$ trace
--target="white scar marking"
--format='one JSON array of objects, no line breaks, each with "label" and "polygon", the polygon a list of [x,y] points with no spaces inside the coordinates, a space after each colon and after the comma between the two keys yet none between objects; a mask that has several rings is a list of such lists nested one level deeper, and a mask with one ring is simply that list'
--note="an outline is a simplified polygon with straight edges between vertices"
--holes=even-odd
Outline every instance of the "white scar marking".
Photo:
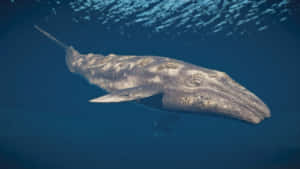
[{"label": "white scar marking", "polygon": [[108,55],[108,57],[114,57],[118,55],[116,55],[111,53],[111,54]]},{"label": "white scar marking", "polygon": [[88,68],[95,68],[103,66],[105,63],[99,63],[101,64],[93,65],[89,65]]},{"label": "white scar marking", "polygon": [[172,76],[174,76],[178,75],[179,71],[182,69],[183,65],[177,63],[171,62],[166,62],[168,63],[163,63],[159,65],[153,66],[148,69],[151,72],[156,73],[160,73]]},{"label": "white scar marking", "polygon": [[86,56],[88,59],[93,57],[94,54],[92,53],[90,53]]},{"label": "white scar marking", "polygon": [[129,88],[136,87],[138,84],[137,78],[132,76],[128,76],[127,78],[114,82],[110,83],[110,87],[115,88],[113,89],[117,89],[119,90]]},{"label": "white scar marking", "polygon": [[113,65],[113,67],[117,73],[118,72],[121,70],[121,66],[119,65],[122,63],[115,63],[117,64]]},{"label": "white scar marking", "polygon": [[141,59],[140,59],[137,61],[136,62],[137,65],[140,66],[145,66],[153,62],[155,60],[151,58],[143,58]]},{"label": "white scar marking", "polygon": [[79,58],[79,59],[73,62],[72,61],[72,66],[81,66],[83,61],[85,60],[83,58]]},{"label": "white scar marking", "polygon": [[135,67],[135,64],[133,63],[127,63],[129,64],[129,68],[130,70]]},{"label": "white scar marking", "polygon": [[123,70],[127,68],[132,69],[132,67],[135,65],[133,63],[123,62],[118,62],[120,63],[116,63],[113,67],[117,73],[118,72],[121,70]]},{"label": "white scar marking", "polygon": [[89,77],[88,79],[90,83],[105,89],[106,90],[110,91],[113,90],[119,90],[123,89],[130,88],[138,86],[138,82],[137,78],[132,76],[128,76],[127,78],[119,80],[120,81],[113,81],[101,78],[97,78]]},{"label": "white scar marking", "polygon": [[88,65],[93,65],[96,61],[97,59],[96,58],[92,58],[88,63]]},{"label": "white scar marking", "polygon": [[129,56],[121,56],[117,59],[120,61],[133,58],[137,56],[131,55]]},{"label": "white scar marking", "polygon": [[208,77],[207,73],[204,72],[200,70],[187,70],[186,73],[188,75],[194,75],[198,74],[196,75],[201,76],[207,78]]},{"label": "white scar marking", "polygon": [[106,65],[101,69],[103,70],[107,70],[113,65],[110,63],[106,63]]},{"label": "white scar marking", "polygon": [[160,77],[159,76],[155,76],[154,78],[149,79],[149,82],[158,83],[162,82],[161,81]]}]

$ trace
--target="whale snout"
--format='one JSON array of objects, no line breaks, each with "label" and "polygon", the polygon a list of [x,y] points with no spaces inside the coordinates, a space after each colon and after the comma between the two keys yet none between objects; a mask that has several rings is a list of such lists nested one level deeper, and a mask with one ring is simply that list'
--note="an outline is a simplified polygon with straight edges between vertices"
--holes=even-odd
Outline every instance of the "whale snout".
[{"label": "whale snout", "polygon": [[271,113],[269,108],[268,107],[260,98],[250,91],[230,78],[224,83],[227,87],[228,92],[227,93],[228,95],[232,95],[233,102],[236,102],[237,106],[242,110],[246,112],[245,113],[241,115],[241,119],[245,120],[252,123],[257,124],[259,123],[266,118],[267,118],[271,117]]},{"label": "whale snout", "polygon": [[[233,113],[236,113],[238,118],[254,124],[258,124],[259,123],[265,119],[271,117],[270,109],[267,106],[267,105],[262,102],[258,97],[253,94],[251,95],[253,96],[237,96],[235,101],[234,99],[236,106],[237,107],[232,109]],[[248,90],[247,93],[250,93]],[[239,111],[241,112],[236,112]]]},{"label": "whale snout", "polygon": [[270,110],[267,106],[262,100],[253,93],[241,85],[236,82],[226,74],[219,78],[218,83],[211,84],[209,85],[214,87],[207,89],[207,96],[208,102],[212,102],[213,104],[207,106],[207,109],[217,112],[217,113],[226,114],[238,119],[249,122],[255,124],[259,123],[266,118],[272,117],[271,116]]},{"label": "whale snout", "polygon": [[247,108],[249,112],[250,113],[251,113],[252,117],[249,121],[248,119],[249,122],[256,124],[260,123],[261,121],[267,118],[269,118],[271,117],[271,113],[269,108],[268,108],[266,104],[265,104],[256,96],[252,99],[257,101],[250,102],[246,102],[244,103]]},{"label": "whale snout", "polygon": [[[251,123],[255,124],[259,123],[266,118],[272,117],[271,116],[270,110],[267,106],[263,101],[250,91],[235,81],[230,77],[226,73],[217,71],[212,71],[206,75],[196,76],[194,75],[192,79],[187,79],[191,82],[186,84],[194,83],[193,88],[189,93],[184,94],[179,104],[182,106],[182,109],[195,112],[209,112],[213,114],[217,114],[234,118]],[[197,85],[193,82],[198,82]]]}]

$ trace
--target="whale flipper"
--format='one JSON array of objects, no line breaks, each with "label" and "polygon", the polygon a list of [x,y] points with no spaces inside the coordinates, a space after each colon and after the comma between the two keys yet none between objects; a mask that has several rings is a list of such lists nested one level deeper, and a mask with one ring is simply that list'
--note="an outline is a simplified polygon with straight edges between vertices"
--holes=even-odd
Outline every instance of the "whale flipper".
[{"label": "whale flipper", "polygon": [[146,98],[152,96],[161,92],[157,87],[151,86],[137,86],[139,87],[135,87],[121,90],[115,91],[106,95],[96,98],[89,100],[89,102],[96,103],[103,103],[120,102],[124,102],[136,100]]}]

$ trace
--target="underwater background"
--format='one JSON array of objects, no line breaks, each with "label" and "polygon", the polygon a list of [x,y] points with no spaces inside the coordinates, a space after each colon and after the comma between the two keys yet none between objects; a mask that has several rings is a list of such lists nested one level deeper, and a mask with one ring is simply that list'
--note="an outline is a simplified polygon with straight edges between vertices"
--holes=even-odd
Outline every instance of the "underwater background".
[{"label": "underwater background", "polygon": [[[0,99],[0,169],[83,169],[87,168],[108,169],[128,168],[133,169],[216,169],[220,168],[241,169],[300,169],[300,112],[299,108],[300,82],[300,22],[299,3],[295,0],[146,0],[70,0],[63,1],[21,0],[5,0],[0,3],[1,18],[0,29],[1,70]],[[33,25],[38,25],[62,41],[83,53],[100,53],[106,55],[112,53],[123,55],[147,55],[164,56],[184,61],[208,68],[224,71],[263,100],[270,108],[272,117],[257,125],[248,124],[241,121],[214,116],[181,115],[179,120],[171,124],[171,131],[158,135],[153,123],[167,116],[167,112],[152,109],[133,103],[91,104],[87,100],[106,94],[103,90],[89,84],[84,78],[69,72],[65,62],[65,52],[54,43],[35,30]],[[162,126],[161,130],[168,130],[168,126]]]}]

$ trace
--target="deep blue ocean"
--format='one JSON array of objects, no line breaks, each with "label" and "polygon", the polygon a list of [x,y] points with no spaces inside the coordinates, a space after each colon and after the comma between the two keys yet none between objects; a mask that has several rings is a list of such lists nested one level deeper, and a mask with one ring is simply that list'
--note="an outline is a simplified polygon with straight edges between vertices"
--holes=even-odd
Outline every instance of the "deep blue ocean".
[{"label": "deep blue ocean", "polygon": [[[5,1],[0,2],[0,47],[1,53],[0,70],[0,169],[147,169],[300,169],[300,111],[299,107],[300,85],[300,9],[296,7],[286,14],[287,19],[283,22],[277,21],[275,15],[264,18],[264,23],[268,25],[268,29],[245,26],[242,31],[231,25],[224,28],[224,32],[214,32],[210,27],[192,31],[189,26],[171,29],[167,27],[160,31],[153,31],[158,25],[143,26],[136,24],[130,24],[122,30],[120,28],[131,20],[129,14],[122,22],[113,23],[97,22],[92,19],[79,21],[73,18],[81,15],[72,10],[64,0],[58,4],[33,1]],[[39,26],[82,53],[100,53],[106,55],[112,53],[123,55],[145,55],[164,56],[185,61],[204,67],[223,71],[262,99],[270,108],[272,117],[257,125],[248,124],[241,121],[214,116],[181,115],[180,119],[172,127],[172,132],[156,136],[153,123],[168,113],[152,109],[133,103],[92,104],[87,101],[105,94],[103,90],[91,85],[82,77],[69,72],[65,62],[65,52],[54,43],[33,28],[35,24]],[[298,5],[294,3],[288,7],[292,8]]]}]

